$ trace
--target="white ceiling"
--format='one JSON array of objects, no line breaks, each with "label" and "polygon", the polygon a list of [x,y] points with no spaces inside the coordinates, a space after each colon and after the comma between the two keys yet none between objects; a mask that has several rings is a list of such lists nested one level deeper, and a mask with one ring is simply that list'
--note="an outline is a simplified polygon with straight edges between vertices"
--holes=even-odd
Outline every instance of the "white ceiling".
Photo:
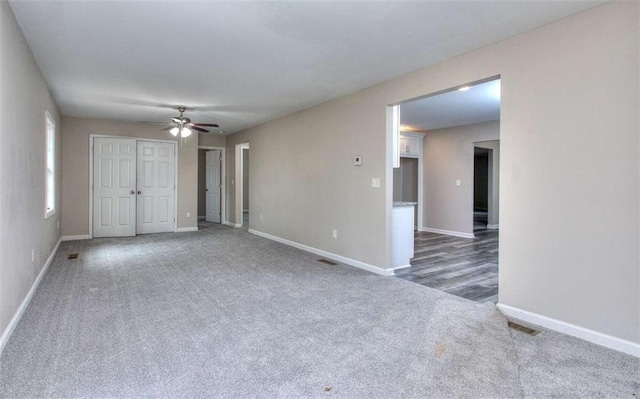
[{"label": "white ceiling", "polygon": [[357,2],[305,1],[290,2],[188,1],[24,1],[11,0],[10,4],[63,115],[134,121],[163,121],[176,114],[171,109],[182,104],[192,109],[185,114],[198,122],[218,122],[226,133],[231,133],[395,77],[581,11],[604,2],[564,1],[489,1]]},{"label": "white ceiling", "polygon": [[445,93],[416,100],[401,104],[400,111],[400,122],[406,131],[415,131],[430,130],[490,121],[500,119],[500,79],[470,86],[466,91],[453,90]]}]

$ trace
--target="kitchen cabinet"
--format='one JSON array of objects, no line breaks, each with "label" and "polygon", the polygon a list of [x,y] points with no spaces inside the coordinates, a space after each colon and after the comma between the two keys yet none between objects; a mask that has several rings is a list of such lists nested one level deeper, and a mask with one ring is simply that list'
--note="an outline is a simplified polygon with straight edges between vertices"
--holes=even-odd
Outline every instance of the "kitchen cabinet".
[{"label": "kitchen cabinet", "polygon": [[401,157],[412,157],[417,158],[421,156],[424,137],[424,134],[418,133],[401,132],[399,139],[399,148]]}]

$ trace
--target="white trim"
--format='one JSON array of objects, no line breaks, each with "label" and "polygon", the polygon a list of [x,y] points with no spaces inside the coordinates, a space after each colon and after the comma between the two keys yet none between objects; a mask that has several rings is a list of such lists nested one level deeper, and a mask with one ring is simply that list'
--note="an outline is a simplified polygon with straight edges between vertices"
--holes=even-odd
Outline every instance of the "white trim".
[{"label": "white trim", "polygon": [[81,235],[63,236],[61,237],[61,241],[65,241],[84,240],[92,238],[87,234],[88,235]]},{"label": "white trim", "polygon": [[400,154],[399,143],[400,133],[399,129],[400,123],[400,107],[398,103],[394,105],[388,105],[386,108],[386,135],[391,137],[392,168],[400,168]]},{"label": "white trim", "polygon": [[[401,134],[399,135],[404,135],[410,137],[417,138],[423,140],[425,136],[425,133],[416,132],[408,131],[402,131],[402,129],[399,133]],[[413,156],[409,156],[407,157],[411,157]],[[402,154],[401,157],[403,156]]]},{"label": "white trim", "polygon": [[430,232],[440,234],[448,235],[457,237],[468,238],[475,238],[475,235],[471,233],[458,232],[454,231],[444,230],[426,227],[421,226],[420,228],[419,226],[419,231]]},{"label": "white trim", "polygon": [[640,343],[636,343],[622,339],[555,319],[506,305],[499,303],[496,306],[505,316],[514,318],[572,336],[621,352],[640,358]]},{"label": "white trim", "polygon": [[499,224],[487,224],[486,228],[491,230],[495,230],[499,229]]},{"label": "white trim", "polygon": [[[56,141],[56,124],[55,120],[51,115],[48,110],[45,110],[45,171],[45,194],[44,219],[47,220],[56,213],[56,209],[58,205],[56,199],[59,188],[56,182],[58,173],[57,169],[58,159],[56,155],[57,150]],[[50,192],[50,188],[48,184],[49,180],[48,176],[49,172],[48,164],[49,162],[49,150],[51,150],[53,161],[53,168],[52,172],[53,176],[52,180],[53,182],[52,193]],[[52,199],[52,207],[48,209],[49,199]],[[52,136],[51,138],[49,126],[52,126]],[[50,198],[51,194],[54,198]]]},{"label": "white trim", "polygon": [[394,270],[406,266],[403,266],[391,269],[385,269],[336,254],[332,253],[312,247],[272,235],[251,229],[247,229],[249,233],[256,235],[287,245],[328,258],[332,260],[352,266],[377,274],[385,276],[390,276],[394,274]]},{"label": "white trim", "polygon": [[195,227],[184,227],[178,228],[174,231],[177,232],[189,232],[198,231],[198,227],[197,226]]},{"label": "white trim", "polygon": [[10,337],[25,311],[29,304],[44,275],[52,262],[54,257],[57,252],[62,241],[60,237],[42,269],[36,278],[27,294],[9,323],[0,337],[0,354],[2,353]]},{"label": "white trim", "polygon": [[245,143],[236,144],[235,151],[235,215],[236,227],[238,227],[238,221],[240,221],[240,227],[242,226],[243,216],[243,156],[244,158],[243,151],[245,149],[249,149],[250,147],[248,142],[243,142]]},{"label": "white trim", "polygon": [[226,221],[222,224],[227,225],[235,228],[239,228],[242,227],[242,224],[237,224],[227,221]]}]

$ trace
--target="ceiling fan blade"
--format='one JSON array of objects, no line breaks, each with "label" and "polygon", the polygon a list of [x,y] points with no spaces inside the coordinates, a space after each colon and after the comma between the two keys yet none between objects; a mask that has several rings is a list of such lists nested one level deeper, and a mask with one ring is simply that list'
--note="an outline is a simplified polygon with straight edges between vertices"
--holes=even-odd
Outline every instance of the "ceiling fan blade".
[{"label": "ceiling fan blade", "polygon": [[219,125],[215,124],[199,123],[193,123],[191,124],[197,126],[214,127],[219,127]]},{"label": "ceiling fan blade", "polygon": [[207,133],[210,131],[203,129],[196,126],[193,126],[193,124],[189,124],[188,127],[189,129],[193,129],[200,132]]},{"label": "ceiling fan blade", "polygon": [[181,119],[178,117],[172,117],[171,120],[176,123],[181,123]]}]

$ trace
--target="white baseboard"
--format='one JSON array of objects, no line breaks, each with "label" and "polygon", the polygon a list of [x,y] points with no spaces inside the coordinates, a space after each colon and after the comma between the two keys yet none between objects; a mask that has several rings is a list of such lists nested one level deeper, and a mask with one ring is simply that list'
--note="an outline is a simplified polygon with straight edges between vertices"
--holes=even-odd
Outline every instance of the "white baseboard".
[{"label": "white baseboard", "polygon": [[248,229],[248,232],[271,240],[303,250],[332,260],[352,266],[377,274],[385,276],[393,275],[395,269],[385,269],[336,254],[332,253],[312,247],[272,235],[251,229]]},{"label": "white baseboard", "polygon": [[487,224],[486,228],[489,229],[494,230],[495,228],[495,230],[499,229],[499,224]]},{"label": "white baseboard", "polygon": [[27,294],[20,305],[4,331],[0,337],[0,354],[2,353],[10,337],[25,311],[42,279],[49,267],[63,240],[62,241],[62,236],[57,242],[54,248],[45,263],[42,269],[36,278]]},{"label": "white baseboard", "polygon": [[468,233],[453,231],[438,229],[426,227],[421,227],[420,226],[419,231],[429,232],[453,236],[465,238],[475,238],[475,235],[472,233]]},{"label": "white baseboard", "polygon": [[602,333],[558,320],[503,304],[499,303],[495,306],[506,316],[511,317],[569,335],[618,351],[640,358],[640,344],[618,338]]},{"label": "white baseboard", "polygon": [[174,231],[177,232],[189,232],[198,231],[198,227],[197,226],[195,227],[186,227],[178,228]]},{"label": "white baseboard", "polygon": [[242,224],[235,224],[231,222],[225,221],[223,224],[233,227],[238,228],[242,227]]},{"label": "white baseboard", "polygon": [[71,236],[63,236],[61,237],[61,241],[65,241],[84,240],[92,238],[88,235],[73,235]]}]

